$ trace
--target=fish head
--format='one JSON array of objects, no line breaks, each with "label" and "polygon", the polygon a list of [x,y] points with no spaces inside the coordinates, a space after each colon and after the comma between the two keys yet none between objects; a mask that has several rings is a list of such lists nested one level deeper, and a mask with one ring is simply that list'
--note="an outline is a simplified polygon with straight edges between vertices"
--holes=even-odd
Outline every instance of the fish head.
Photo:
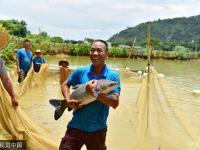
[{"label": "fish head", "polygon": [[100,89],[100,93],[108,94],[110,92],[114,90],[117,86],[117,82],[109,80],[97,80],[97,89]]}]

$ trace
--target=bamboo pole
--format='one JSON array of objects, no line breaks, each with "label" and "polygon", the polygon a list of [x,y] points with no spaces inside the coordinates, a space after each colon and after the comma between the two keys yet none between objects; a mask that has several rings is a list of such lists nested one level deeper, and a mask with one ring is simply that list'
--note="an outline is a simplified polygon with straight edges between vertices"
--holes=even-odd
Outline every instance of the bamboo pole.
[{"label": "bamboo pole", "polygon": [[132,45],[131,49],[129,50],[129,54],[128,59],[130,59],[132,53],[133,56],[134,53],[133,52],[136,40],[136,37],[135,37],[133,42]]},{"label": "bamboo pole", "polygon": [[148,61],[147,66],[148,70],[147,81],[147,129],[149,126],[149,97],[150,93],[149,95],[150,90],[149,92],[150,88],[150,84],[149,86],[150,78],[150,71],[151,57],[151,52],[150,37],[150,28],[151,22],[148,22],[147,24],[148,28],[147,35],[147,47]]}]

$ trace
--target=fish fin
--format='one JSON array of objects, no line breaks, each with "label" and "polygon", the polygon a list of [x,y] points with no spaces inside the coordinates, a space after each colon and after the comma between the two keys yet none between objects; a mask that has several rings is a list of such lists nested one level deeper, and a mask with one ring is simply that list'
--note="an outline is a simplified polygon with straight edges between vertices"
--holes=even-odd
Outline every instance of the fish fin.
[{"label": "fish fin", "polygon": [[50,99],[49,102],[52,106],[57,107],[61,105],[61,100],[59,99]]},{"label": "fish fin", "polygon": [[54,99],[50,99],[49,102],[49,103],[55,107],[56,108],[54,114],[54,119],[57,120],[61,117],[67,107],[68,107],[65,100]]},{"label": "fish fin", "polygon": [[100,92],[100,90],[94,90],[93,94],[95,98],[97,98]]},{"label": "fish fin", "polygon": [[67,107],[68,107],[65,100],[61,100],[61,105],[56,107],[56,109],[54,113],[54,119],[57,120],[61,117]]},{"label": "fish fin", "polygon": [[68,111],[71,111],[72,109],[72,107],[71,109],[68,105]]},{"label": "fish fin", "polygon": [[101,89],[99,85],[97,83],[97,85],[94,90],[93,93],[94,96],[97,97],[98,97],[98,96],[101,91]]},{"label": "fish fin", "polygon": [[79,83],[78,85],[72,86],[73,91],[74,90],[80,87]]}]

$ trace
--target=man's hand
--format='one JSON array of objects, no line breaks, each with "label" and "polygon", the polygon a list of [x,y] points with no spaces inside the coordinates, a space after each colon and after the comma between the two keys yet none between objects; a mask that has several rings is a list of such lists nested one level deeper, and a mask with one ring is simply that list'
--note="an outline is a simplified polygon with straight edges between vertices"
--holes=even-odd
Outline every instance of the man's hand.
[{"label": "man's hand", "polygon": [[66,100],[68,106],[71,108],[77,110],[75,109],[79,108],[78,105],[78,101],[76,100],[69,99],[71,100]]},{"label": "man's hand", "polygon": [[89,82],[86,86],[86,92],[94,96],[95,88],[97,85],[97,80],[93,80],[89,81]]},{"label": "man's hand", "polygon": [[20,69],[18,67],[17,69],[17,73],[19,74],[20,73]]},{"label": "man's hand", "polygon": [[14,96],[12,99],[11,97],[12,106],[14,106],[14,107],[19,105],[17,100]]}]

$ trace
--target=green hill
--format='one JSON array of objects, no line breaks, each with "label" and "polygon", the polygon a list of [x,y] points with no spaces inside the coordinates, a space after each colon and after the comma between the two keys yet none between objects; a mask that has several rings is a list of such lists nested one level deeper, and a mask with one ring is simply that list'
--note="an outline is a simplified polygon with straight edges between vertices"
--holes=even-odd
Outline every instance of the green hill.
[{"label": "green hill", "polygon": [[[196,16],[188,17],[183,17],[171,19],[167,19],[154,21],[151,24],[151,37],[152,39],[156,39],[162,46],[162,43],[172,43],[176,45],[178,44],[187,47],[194,49],[199,49],[200,41],[200,15]],[[132,41],[136,38],[137,43],[135,44],[143,46],[146,39],[147,27],[147,23],[142,23],[134,27],[129,27],[126,29],[112,36],[108,41],[114,44],[126,44],[131,45]]]}]

